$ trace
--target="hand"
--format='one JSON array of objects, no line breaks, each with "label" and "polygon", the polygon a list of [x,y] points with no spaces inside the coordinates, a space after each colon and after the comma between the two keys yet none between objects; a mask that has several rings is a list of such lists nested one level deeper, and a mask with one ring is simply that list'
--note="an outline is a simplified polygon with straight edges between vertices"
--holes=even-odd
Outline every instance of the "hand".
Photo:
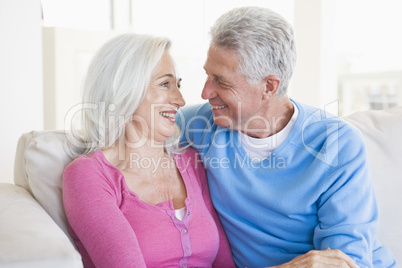
[{"label": "hand", "polygon": [[270,267],[273,268],[291,268],[295,267],[302,268],[327,267],[336,267],[355,268],[359,268],[352,259],[341,251],[337,249],[332,250],[331,248],[326,250],[312,250],[303,255],[301,255],[286,263],[278,266]]}]

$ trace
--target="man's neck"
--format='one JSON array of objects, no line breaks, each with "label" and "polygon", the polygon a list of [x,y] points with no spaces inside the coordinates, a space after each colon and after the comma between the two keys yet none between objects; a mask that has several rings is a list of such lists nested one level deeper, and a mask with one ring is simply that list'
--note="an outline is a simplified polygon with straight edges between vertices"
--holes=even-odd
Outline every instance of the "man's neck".
[{"label": "man's neck", "polygon": [[247,125],[247,131],[241,131],[246,135],[256,138],[265,138],[276,134],[282,130],[289,122],[294,112],[294,108],[293,104],[287,96],[279,98],[275,97],[271,99],[267,106],[265,111],[263,112],[264,116],[259,120],[254,120],[253,124]]}]

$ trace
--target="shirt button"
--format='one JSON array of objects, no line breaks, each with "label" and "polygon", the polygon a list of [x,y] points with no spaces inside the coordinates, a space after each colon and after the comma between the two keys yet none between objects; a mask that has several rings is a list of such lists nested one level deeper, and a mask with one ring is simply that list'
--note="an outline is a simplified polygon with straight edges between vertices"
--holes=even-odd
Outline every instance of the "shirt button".
[{"label": "shirt button", "polygon": [[187,248],[185,251],[186,254],[189,254],[190,253],[190,249]]},{"label": "shirt button", "polygon": [[184,228],[182,229],[181,230],[182,233],[186,233],[187,231],[188,230]]},{"label": "shirt button", "polygon": [[184,264],[180,267],[185,268],[187,268],[187,266],[188,265]]}]

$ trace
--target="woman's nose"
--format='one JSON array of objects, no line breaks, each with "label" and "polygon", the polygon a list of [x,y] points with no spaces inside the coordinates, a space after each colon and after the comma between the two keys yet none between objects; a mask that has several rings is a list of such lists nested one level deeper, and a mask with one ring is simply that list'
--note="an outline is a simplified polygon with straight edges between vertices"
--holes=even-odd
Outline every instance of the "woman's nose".
[{"label": "woman's nose", "polygon": [[178,107],[182,107],[186,104],[185,103],[184,99],[179,89],[177,87],[175,90],[175,95],[173,99],[172,98],[172,103]]}]

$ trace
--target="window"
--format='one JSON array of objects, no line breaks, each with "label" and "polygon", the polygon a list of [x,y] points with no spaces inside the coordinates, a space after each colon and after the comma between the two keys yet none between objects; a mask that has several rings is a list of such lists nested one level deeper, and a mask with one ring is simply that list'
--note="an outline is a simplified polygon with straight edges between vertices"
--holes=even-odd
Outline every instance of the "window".
[{"label": "window", "polygon": [[348,114],[353,111],[360,110],[388,108],[402,104],[402,36],[399,29],[402,24],[402,18],[399,13],[402,8],[402,2],[398,0],[356,0],[352,1],[346,0],[337,0],[337,16],[336,27],[338,58],[338,83],[340,110],[340,114]]}]

